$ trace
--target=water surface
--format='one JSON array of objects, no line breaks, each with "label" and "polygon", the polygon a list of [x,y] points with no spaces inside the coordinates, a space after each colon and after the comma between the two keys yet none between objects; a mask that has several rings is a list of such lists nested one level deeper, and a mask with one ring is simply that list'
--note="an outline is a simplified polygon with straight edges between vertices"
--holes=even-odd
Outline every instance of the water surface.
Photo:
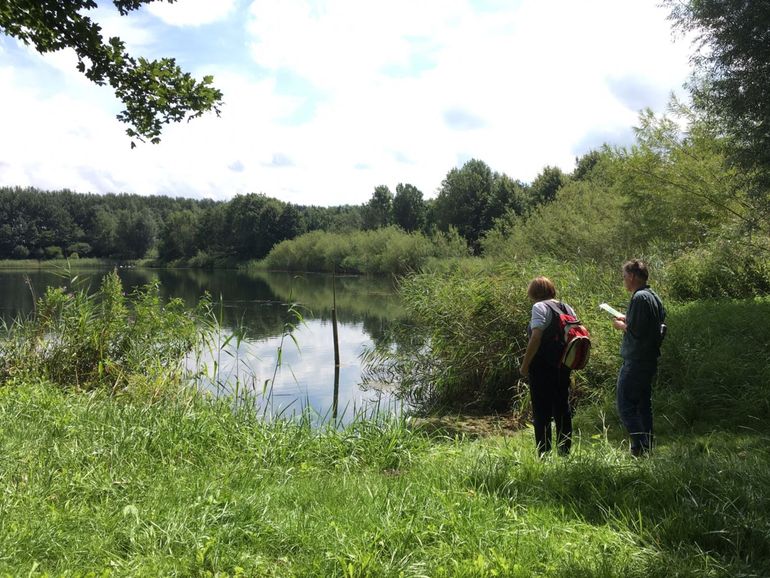
[{"label": "water surface", "polygon": [[[362,411],[393,411],[397,405],[387,389],[362,387],[361,353],[376,342],[386,338],[389,325],[399,319],[401,312],[391,279],[365,277],[339,277],[335,279],[340,357],[339,376],[335,375],[331,314],[333,299],[333,279],[328,275],[275,273],[261,272],[254,274],[230,270],[120,268],[118,272],[127,291],[158,279],[164,298],[179,297],[191,308],[206,291],[217,304],[216,311],[222,331],[211,345],[188,361],[188,366],[206,374],[198,380],[198,385],[215,395],[236,395],[240,403],[248,402],[267,416],[297,414],[307,410],[319,421],[330,418],[334,412],[343,423]],[[47,285],[62,286],[76,273],[82,283],[96,289],[107,270],[88,269],[66,273],[47,270],[24,271],[0,270],[0,316],[7,320],[32,311],[34,296],[41,295]],[[233,332],[240,336],[222,345]]]}]

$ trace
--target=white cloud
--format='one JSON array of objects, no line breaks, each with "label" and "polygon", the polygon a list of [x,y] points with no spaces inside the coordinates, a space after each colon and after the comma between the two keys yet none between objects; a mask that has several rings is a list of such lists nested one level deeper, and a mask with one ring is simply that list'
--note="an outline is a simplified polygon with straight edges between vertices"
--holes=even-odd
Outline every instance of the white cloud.
[{"label": "white cloud", "polygon": [[172,4],[161,2],[151,3],[146,7],[150,12],[168,25],[177,26],[198,26],[215,22],[226,18],[235,7],[235,0],[179,0]]},{"label": "white cloud", "polygon": [[[689,42],[672,43],[667,15],[650,0],[524,1],[477,13],[463,0],[376,3],[347,1],[255,0],[237,21],[245,30],[233,29],[233,36],[250,35],[253,69],[240,67],[241,53],[221,67],[200,61],[194,74],[213,73],[226,98],[220,119],[212,115],[167,128],[161,144],[129,150],[123,127],[113,119],[119,107],[107,88],[97,88],[78,77],[67,55],[29,56],[24,69],[0,52],[0,78],[7,89],[0,94],[0,125],[13,137],[0,144],[0,185],[30,185],[98,192],[116,191],[228,198],[237,193],[260,192],[291,202],[323,204],[364,203],[378,184],[412,183],[430,197],[458,159],[478,158],[512,177],[530,181],[546,164],[572,170],[575,155],[598,135],[627,134],[642,106],[660,106],[669,91],[680,90],[688,70]],[[148,7],[164,21],[180,26],[219,20],[236,8],[235,2],[182,1],[174,4],[154,3]],[[142,33],[144,20],[128,20],[120,32],[163,53],[180,47],[164,45],[163,28]],[[62,72],[61,86],[41,92],[47,74],[40,61]],[[296,80],[288,91],[282,84],[286,77]],[[313,111],[295,117],[298,110]]]}]

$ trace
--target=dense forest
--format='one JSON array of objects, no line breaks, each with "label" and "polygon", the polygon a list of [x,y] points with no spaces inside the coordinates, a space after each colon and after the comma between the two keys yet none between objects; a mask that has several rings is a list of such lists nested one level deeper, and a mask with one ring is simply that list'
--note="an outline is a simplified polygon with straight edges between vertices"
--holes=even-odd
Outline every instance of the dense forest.
[{"label": "dense forest", "polygon": [[[260,194],[239,195],[226,202],[125,194],[93,195],[64,191],[42,191],[30,188],[0,188],[0,259],[52,259],[66,257],[90,257],[124,259],[156,258],[165,263],[183,260],[199,265],[263,258],[276,243],[316,230],[341,232],[376,229],[393,225],[407,232],[456,229],[475,251],[479,251],[479,239],[505,213],[518,214],[553,199],[557,190],[571,177],[557,168],[548,167],[529,185],[491,170],[482,160],[470,160],[462,168],[450,170],[440,188],[437,199],[426,200],[420,190],[410,184],[397,184],[394,194],[387,185],[376,186],[369,201],[365,204],[328,207],[294,205]],[[579,179],[596,157],[592,153],[579,160],[573,178]]]}]

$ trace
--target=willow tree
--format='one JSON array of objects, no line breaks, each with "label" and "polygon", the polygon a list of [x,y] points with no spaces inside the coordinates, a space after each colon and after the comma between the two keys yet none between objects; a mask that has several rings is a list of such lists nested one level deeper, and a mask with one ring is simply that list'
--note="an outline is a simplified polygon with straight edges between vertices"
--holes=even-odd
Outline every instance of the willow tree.
[{"label": "willow tree", "polygon": [[[128,125],[126,131],[134,148],[134,139],[158,143],[164,124],[192,119],[212,110],[218,114],[222,101],[222,93],[213,86],[213,76],[206,76],[199,81],[180,69],[173,58],[154,60],[134,57],[127,52],[123,41],[117,37],[104,38],[100,26],[87,15],[88,11],[97,8],[97,2],[92,0],[0,0],[0,32],[32,46],[41,54],[72,48],[77,56],[77,69],[98,86],[108,84],[125,107],[116,117]],[[155,0],[113,0],[114,4],[122,16]]]},{"label": "willow tree", "polygon": [[724,133],[731,138],[732,157],[743,169],[757,171],[759,189],[754,193],[770,197],[770,4],[766,1],[726,0],[664,0],[671,10],[670,17],[677,27],[695,35],[695,48],[691,60],[694,66],[694,75],[690,86],[695,107],[719,122]]}]

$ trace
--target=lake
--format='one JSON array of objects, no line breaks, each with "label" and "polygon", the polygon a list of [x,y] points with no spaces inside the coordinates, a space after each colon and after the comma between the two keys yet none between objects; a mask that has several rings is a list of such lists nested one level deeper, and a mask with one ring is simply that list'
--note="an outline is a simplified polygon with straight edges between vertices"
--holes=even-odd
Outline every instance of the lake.
[{"label": "lake", "polygon": [[[188,368],[203,371],[197,385],[215,395],[230,395],[236,403],[250,403],[267,417],[296,415],[307,411],[316,424],[333,418],[344,424],[362,413],[398,411],[398,403],[386,387],[363,386],[361,355],[365,349],[386,338],[388,327],[402,316],[392,280],[359,276],[338,276],[335,280],[340,358],[339,374],[335,375],[332,322],[333,280],[329,275],[264,272],[250,273],[228,270],[122,268],[117,270],[127,291],[158,279],[164,298],[179,297],[191,308],[206,291],[217,304],[216,309],[221,331],[212,344],[187,360]],[[0,269],[0,316],[6,320],[33,310],[33,294],[40,295],[48,285],[62,286],[68,283],[68,275],[50,270],[18,271]],[[107,269],[83,269],[70,272],[94,289]],[[232,333],[239,336],[224,344]]]}]

